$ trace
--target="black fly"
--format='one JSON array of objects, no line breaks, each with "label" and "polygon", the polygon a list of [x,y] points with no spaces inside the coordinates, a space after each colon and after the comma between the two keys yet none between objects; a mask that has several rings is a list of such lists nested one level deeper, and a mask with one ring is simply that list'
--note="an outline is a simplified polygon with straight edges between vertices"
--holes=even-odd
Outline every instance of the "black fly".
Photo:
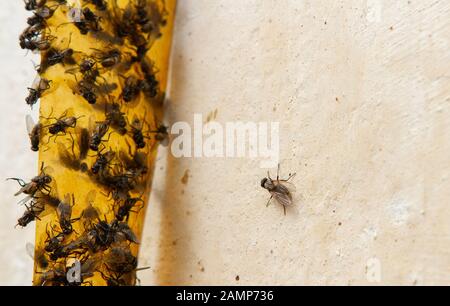
[{"label": "black fly", "polygon": [[44,169],[44,165],[42,162],[40,174],[32,179],[28,184],[21,179],[17,178],[10,178],[7,180],[13,180],[17,181],[22,188],[17,192],[13,195],[17,196],[23,193],[24,195],[34,196],[38,191],[43,192],[50,194],[51,190],[50,184],[52,181],[52,177],[46,173],[52,170],[46,166]]},{"label": "black fly", "polygon": [[293,205],[293,193],[295,190],[295,186],[288,181],[293,178],[297,174],[290,174],[288,178],[284,180],[279,178],[280,165],[278,165],[277,177],[276,180],[271,179],[269,171],[267,177],[261,180],[261,187],[269,191],[271,196],[267,204],[268,207],[273,197],[281,206],[282,204],[284,211],[285,216],[286,214],[286,207]]},{"label": "black fly", "polygon": [[133,140],[137,148],[137,149],[141,149],[145,148],[146,144],[145,139],[149,137],[144,136],[143,131],[143,122],[140,120],[135,116],[134,115],[132,123],[130,124],[131,130],[130,132]]},{"label": "black fly", "polygon": [[[52,136],[55,136],[55,138],[60,135],[64,135],[68,133],[67,129],[71,128],[75,128],[79,119],[83,117],[83,116],[78,117],[72,116],[67,116],[68,114],[68,110],[66,110],[59,118],[51,117],[44,118],[44,119],[51,120],[55,120],[56,122],[51,124],[47,126],[48,130],[51,135],[49,139],[49,142]],[[70,136],[73,136],[70,134],[69,132]]]},{"label": "black fly", "polygon": [[[96,122],[94,127],[91,130],[91,132],[89,144],[89,148],[94,151],[98,151],[99,147],[103,140],[104,135],[105,136],[109,129],[109,124],[106,120],[101,122]],[[90,122],[91,126],[93,121],[91,117]]]},{"label": "black fly", "polygon": [[37,76],[32,86],[33,87],[28,88],[29,94],[26,98],[25,100],[28,105],[32,106],[37,103],[37,102],[42,96],[44,92],[50,88],[50,85],[51,81],[46,79],[39,76]]},{"label": "black fly", "polygon": [[31,150],[35,152],[39,151],[39,147],[41,132],[42,125],[39,123],[35,124],[31,116],[27,114],[26,119],[26,125],[31,144]]},{"label": "black fly", "polygon": [[127,130],[126,127],[127,123],[126,121],[125,114],[121,111],[120,106],[120,105],[114,102],[113,103],[105,105],[106,111],[106,120],[110,126],[114,129],[115,129],[122,135],[126,134]]}]

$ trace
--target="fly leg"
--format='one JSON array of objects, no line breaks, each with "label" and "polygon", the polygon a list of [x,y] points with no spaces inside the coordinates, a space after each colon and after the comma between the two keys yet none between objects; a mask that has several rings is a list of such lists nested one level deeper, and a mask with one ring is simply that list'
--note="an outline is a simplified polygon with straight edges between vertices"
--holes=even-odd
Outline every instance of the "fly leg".
[{"label": "fly leg", "polygon": [[26,182],[21,179],[17,178],[9,178],[6,180],[14,180],[18,182],[21,187],[25,187],[23,186],[27,185]]},{"label": "fly leg", "polygon": [[280,180],[284,182],[288,182],[288,181],[296,176],[296,173],[292,173],[294,174],[289,174],[289,175],[288,179],[284,180]]},{"label": "fly leg", "polygon": [[268,201],[266,205],[267,208],[269,206],[272,199],[273,199],[273,195],[272,194]]},{"label": "fly leg", "polygon": [[73,137],[72,133],[69,132],[69,135],[71,139],[72,144],[71,149],[72,153],[74,158],[76,158],[75,152],[74,149],[75,145],[75,141]]}]

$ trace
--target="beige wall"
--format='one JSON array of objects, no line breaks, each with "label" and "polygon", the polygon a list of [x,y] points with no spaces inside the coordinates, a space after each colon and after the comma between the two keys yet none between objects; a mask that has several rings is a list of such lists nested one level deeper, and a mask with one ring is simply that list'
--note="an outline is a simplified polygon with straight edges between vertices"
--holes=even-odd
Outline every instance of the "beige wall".
[{"label": "beige wall", "polygon": [[[269,194],[258,185],[267,170],[259,168],[259,159],[175,159],[163,148],[155,177],[154,191],[148,214],[140,266],[150,265],[152,270],[139,273],[143,284],[262,284],[371,284],[379,275],[381,284],[450,284],[450,116],[450,3],[444,0],[392,1],[209,0],[179,0],[173,56],[173,75],[167,119],[171,123],[178,121],[192,122],[194,113],[208,114],[217,110],[217,121],[223,123],[233,121],[279,121],[281,125],[280,149],[283,173],[296,172],[296,204],[285,217],[280,206],[265,207]],[[25,177],[33,175],[35,162],[24,137],[24,89],[33,78],[17,46],[16,38],[24,24],[23,4],[7,3],[8,10],[0,12],[2,27],[6,24],[12,33],[1,32],[2,83],[3,101],[1,140],[15,146],[3,146],[1,163],[3,177],[19,174]],[[33,239],[32,229],[14,230],[13,226],[20,209],[16,209],[11,184],[3,183],[1,187],[4,213],[0,214],[0,284],[29,284],[32,267],[24,252],[25,242]],[[23,163],[12,163],[9,157],[12,151]],[[182,182],[185,170],[189,170],[189,180]]]},{"label": "beige wall", "polygon": [[[450,284],[450,50],[450,3],[446,1],[234,1],[184,0],[179,2],[173,59],[173,79],[168,117],[171,122],[193,120],[193,113],[202,113],[204,117],[218,109],[217,121],[280,121],[282,170],[297,172],[297,203],[285,218],[279,206],[264,207],[269,195],[258,186],[265,173],[257,159],[175,159],[161,160],[155,184],[156,189],[146,226],[149,236],[144,240],[143,265],[151,264],[152,273],[142,272],[144,282],[160,284],[368,284],[379,276],[382,284]],[[185,186],[180,180],[188,168],[191,176]]]}]

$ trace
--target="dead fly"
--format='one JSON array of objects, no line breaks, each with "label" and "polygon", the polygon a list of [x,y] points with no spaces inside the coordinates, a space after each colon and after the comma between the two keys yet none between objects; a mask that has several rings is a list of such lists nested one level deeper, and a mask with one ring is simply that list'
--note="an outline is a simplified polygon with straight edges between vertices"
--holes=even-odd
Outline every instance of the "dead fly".
[{"label": "dead fly", "polygon": [[154,133],[155,135],[155,139],[159,142],[164,146],[167,146],[168,144],[169,135],[168,131],[168,127],[164,125],[160,124],[155,131],[150,131],[150,133]]},{"label": "dead fly", "polygon": [[26,125],[29,137],[31,144],[31,150],[35,152],[39,151],[39,147],[41,132],[42,125],[39,123],[36,124],[30,115],[26,115]]},{"label": "dead fly", "polygon": [[123,274],[129,273],[137,269],[137,257],[133,256],[128,246],[122,245],[116,245],[111,248],[106,256],[105,263],[107,270],[111,271],[116,273]]},{"label": "dead fly", "polygon": [[276,201],[283,206],[285,216],[286,214],[286,207],[293,205],[293,194],[292,194],[295,190],[295,186],[288,181],[293,178],[297,174],[290,174],[288,179],[284,180],[280,179],[279,176],[280,165],[278,165],[277,176],[276,180],[272,180],[270,177],[270,173],[268,171],[268,177],[261,180],[261,187],[269,191],[269,193],[272,195],[266,205],[269,206],[272,199],[275,198]]},{"label": "dead fly", "polygon": [[113,0],[113,16],[111,16],[112,25],[113,25],[114,32],[118,37],[123,38],[128,36],[136,31],[136,29],[133,18],[134,14],[131,4],[128,4],[124,9],[120,9],[117,3],[117,0]]},{"label": "dead fly", "polygon": [[94,163],[91,168],[92,173],[95,174],[101,173],[107,169],[111,163],[115,156],[115,152],[111,151],[109,151],[103,154],[100,152],[97,153],[97,157]]},{"label": "dead fly", "polygon": [[62,65],[69,64],[71,65],[75,64],[75,60],[73,58],[74,51],[71,48],[60,50],[54,48],[50,48],[43,56],[42,60],[42,64],[38,67],[38,72],[41,73],[45,72],[47,68],[58,64],[64,64]]},{"label": "dead fly", "polygon": [[[76,62],[73,56],[75,52],[72,48],[68,47],[63,49],[59,49],[52,47],[42,55],[42,59],[41,64],[38,69],[38,72],[41,73],[45,72],[47,68],[59,64],[66,65],[66,64],[75,66]],[[71,38],[70,36],[68,44],[70,47]]]},{"label": "dead fly", "polygon": [[82,81],[77,82],[75,87],[74,88],[74,93],[78,94],[79,95],[90,104],[94,104],[97,103],[97,96],[95,88],[95,85],[84,80],[80,80]]},{"label": "dead fly", "polygon": [[25,8],[28,11],[32,11],[36,10],[41,7],[44,6],[47,0],[24,0]]},{"label": "dead fly", "polygon": [[[96,271],[101,262],[98,257],[94,258],[92,257],[82,258],[81,262],[76,260],[71,266],[63,266],[53,270],[47,271],[42,274],[46,278],[41,277],[42,286],[49,282],[53,286],[77,286],[88,285],[93,286],[92,282],[86,280],[92,277]],[[68,277],[72,274],[80,277],[71,279]],[[76,265],[79,265],[79,274],[76,273]]]},{"label": "dead fly", "polygon": [[[81,262],[75,263],[70,266],[66,266],[66,260],[60,262],[51,269],[44,272],[35,272],[41,275],[38,285],[43,286],[49,285],[54,286],[80,286],[84,284],[89,285],[93,283],[86,281],[86,279],[92,277],[97,268],[100,263],[99,259],[89,258],[85,258]],[[68,277],[74,270],[76,264],[80,264],[80,268],[79,275],[80,277],[79,282],[75,277],[72,282]]]},{"label": "dead fly", "polygon": [[[98,212],[91,206],[94,210],[89,213],[85,211],[82,216],[83,222],[86,232],[66,246],[64,248],[64,253],[68,254],[78,250],[88,250],[92,253],[96,253],[99,251],[103,251],[109,248],[113,243],[124,242],[128,241],[134,243],[138,243],[137,238],[127,224],[116,220],[109,224],[108,222],[98,219]],[[94,217],[98,220],[97,223],[94,223]],[[87,218],[88,213],[91,216]]]},{"label": "dead fly", "polygon": [[119,63],[120,63],[122,57],[121,52],[117,49],[114,48],[109,50],[103,51],[96,49],[92,49],[95,51],[94,56],[100,63],[104,68],[111,68]]},{"label": "dead fly", "polygon": [[27,243],[26,246],[26,250],[28,255],[36,262],[37,266],[41,269],[47,269],[49,265],[49,261],[45,253],[44,249],[39,248],[35,250],[35,246],[31,243]]},{"label": "dead fly", "polygon": [[141,27],[142,32],[150,34],[153,38],[159,38],[161,35],[161,27],[166,26],[167,22],[166,18],[167,12],[164,6],[161,10],[156,1],[138,0],[137,12],[136,16],[139,18],[135,20],[138,21]]},{"label": "dead fly", "polygon": [[87,2],[93,4],[96,8],[97,10],[102,11],[106,10],[107,8],[107,1],[103,0],[84,0]]},{"label": "dead fly", "polygon": [[26,98],[26,103],[32,107],[43,95],[45,91],[49,89],[51,81],[46,79],[39,76],[37,76],[33,83],[32,87],[28,88],[29,94]]},{"label": "dead fly", "polygon": [[51,17],[52,17],[55,11],[56,10],[49,7],[45,5],[35,10],[34,15],[28,18],[27,23],[31,26],[38,24],[43,25],[45,25],[45,21]]},{"label": "dead fly", "polygon": [[145,139],[149,137],[144,136],[143,131],[143,122],[140,120],[135,116],[134,116],[133,120],[130,126],[131,128],[131,135],[137,149],[141,149],[145,148],[146,144]]},{"label": "dead fly", "polygon": [[56,135],[60,133],[61,133],[65,134],[67,129],[70,128],[75,128],[77,124],[78,120],[85,116],[76,117],[72,116],[68,116],[68,113],[73,111],[70,109],[64,112],[59,118],[51,117],[43,117],[44,119],[49,120],[55,120],[56,122],[52,124],[48,125],[49,133],[52,135]]},{"label": "dead fly", "polygon": [[139,94],[141,87],[141,82],[134,77],[132,76],[128,76],[130,77],[126,77],[121,95],[122,99],[126,102],[130,102],[134,100]]},{"label": "dead fly", "polygon": [[156,97],[158,93],[159,83],[157,79],[156,78],[156,71],[154,71],[153,64],[148,61],[144,58],[141,62],[141,64],[140,65],[145,77],[141,82],[141,89],[147,97],[153,98]]},{"label": "dead fly", "polygon": [[31,179],[31,182],[27,183],[21,179],[17,178],[8,178],[8,180],[13,180],[17,181],[22,188],[17,192],[13,195],[17,196],[23,193],[24,195],[34,196],[38,191],[42,192],[46,194],[50,194],[51,190],[52,177],[48,173],[52,169],[48,167],[44,167],[44,162],[41,166],[41,171],[39,175]]},{"label": "dead fly", "polygon": [[63,264],[65,263],[60,262],[62,263],[58,263],[51,269],[44,272],[36,272],[36,274],[40,274],[39,283],[36,285],[43,286],[49,285],[54,286],[60,286],[64,285],[67,281],[66,272],[66,268]]},{"label": "dead fly", "polygon": [[140,25],[144,25],[149,21],[148,2],[147,0],[137,0],[135,6],[136,13],[134,19],[135,22]]},{"label": "dead fly", "polygon": [[125,117],[125,113],[122,112],[119,104],[113,102],[113,103],[105,105],[106,111],[105,110],[106,116],[106,121],[111,127],[119,132],[119,134],[123,135],[127,133],[127,128],[126,130],[127,122]]},{"label": "dead fly", "polygon": [[126,222],[120,222],[117,220],[113,220],[110,226],[113,236],[114,243],[127,242],[138,244],[139,242],[136,236],[132,230]]},{"label": "dead fly", "polygon": [[74,73],[74,75],[76,82],[70,80],[66,80],[69,86],[73,90],[73,94],[78,94],[91,105],[104,101],[104,96],[108,95],[109,92],[114,89],[112,88],[113,84],[107,84],[105,79],[103,84],[98,84],[96,80],[100,75],[98,69],[92,69],[83,73],[83,77],[80,81]]},{"label": "dead fly", "polygon": [[[100,145],[103,141],[103,137],[104,138],[109,129],[109,124],[106,120],[101,122],[96,122],[94,127],[92,129],[91,127],[91,132],[89,144],[89,148],[94,151],[98,151]],[[93,123],[93,120],[91,116],[90,123],[90,127]]]},{"label": "dead fly", "polygon": [[72,219],[72,208],[75,204],[75,202],[74,195],[66,194],[63,201],[60,202],[57,208],[57,213],[59,221],[59,224],[63,233],[66,235],[72,234],[73,230],[72,223],[78,220],[79,218],[75,219]]},{"label": "dead fly", "polygon": [[44,248],[45,251],[49,253],[49,257],[51,261],[56,261],[61,258],[65,258],[70,254],[66,252],[65,251],[65,247],[64,245],[65,235],[63,232],[57,231],[53,226],[52,228],[52,232],[50,233],[47,227],[47,237],[44,243],[45,247]]},{"label": "dead fly", "polygon": [[155,75],[147,75],[145,79],[141,81],[141,89],[142,91],[147,97],[151,98],[155,98],[158,94],[159,83],[156,78]]},{"label": "dead fly", "polygon": [[77,285],[88,284],[92,285],[92,283],[84,281],[87,279],[93,276],[102,262],[101,257],[97,256],[95,257],[88,257],[88,258],[81,261],[81,268],[80,275],[81,281],[77,283],[73,283],[69,285]]},{"label": "dead fly", "polygon": [[[65,236],[63,232],[59,232],[54,228],[52,226],[52,229],[51,234],[47,227],[46,231],[47,235],[47,237],[45,241],[45,246],[44,248],[46,252],[51,253],[58,253],[63,247],[63,243],[65,239]],[[53,259],[57,257],[59,258],[61,256],[54,256],[50,255],[50,258]]]},{"label": "dead fly", "polygon": [[[86,58],[82,60],[79,66],[80,71],[83,75],[86,73],[93,71],[96,65],[96,63],[94,59],[88,58]],[[95,79],[94,80],[95,82]]]},{"label": "dead fly", "polygon": [[74,73],[79,72],[83,75],[83,80],[90,83],[95,83],[97,79],[100,75],[100,73],[97,67],[97,63],[94,58],[87,57],[83,59],[82,59],[78,67],[66,70],[67,73],[76,74]]},{"label": "dead fly", "polygon": [[37,219],[39,220],[39,217],[41,214],[45,209],[45,202],[39,199],[36,199],[31,201],[30,205],[25,204],[26,210],[23,215],[23,216],[18,219],[18,225],[22,227],[26,227],[28,224]]},{"label": "dead fly", "polygon": [[[119,203],[119,207],[117,212],[116,215],[116,219],[120,221],[123,221],[124,219],[128,220],[130,212],[133,212],[138,213],[138,211],[134,211],[132,210],[138,203],[142,203],[142,205],[144,205],[144,201],[140,198],[134,198],[128,197],[123,203]],[[142,208],[143,206],[139,207]]]},{"label": "dead fly", "polygon": [[136,56],[132,57],[132,61],[135,62],[141,62],[144,58],[148,51],[151,47],[151,41],[149,44],[149,38],[145,36],[140,33],[136,32],[134,32],[129,36],[130,44],[134,46],[134,48],[129,47],[134,50],[136,54]]},{"label": "dead fly", "polygon": [[[42,25],[36,25],[32,26],[28,26],[20,35],[19,38],[20,45],[22,49],[29,49],[31,48],[27,48],[27,41],[28,42],[36,39],[42,36],[43,32],[43,30],[46,28]],[[29,42],[28,44],[31,45]]]},{"label": "dead fly", "polygon": [[79,30],[82,35],[85,35],[89,33],[89,31],[94,32],[98,32],[102,30],[102,29],[100,25],[100,17],[97,16],[93,11],[88,8],[85,8],[81,10],[79,18],[73,22],[74,24]]},{"label": "dead fly", "polygon": [[127,198],[130,191],[136,188],[137,182],[137,175],[129,171],[130,172],[111,175],[110,174],[98,177],[98,182],[111,190],[107,195],[110,196],[116,201],[123,200]]},{"label": "dead fly", "polygon": [[133,154],[130,151],[130,156],[124,152],[120,152],[120,160],[124,168],[129,172],[135,173],[134,174],[134,176],[137,177],[141,175],[146,174],[148,171],[148,167],[147,154],[143,152],[137,151]]},{"label": "dead fly", "polygon": [[129,242],[137,244],[139,244],[137,237],[129,226],[126,222],[120,222],[116,219],[112,221],[110,226],[114,236],[114,241],[115,243],[124,242]]},{"label": "dead fly", "polygon": [[50,49],[52,41],[53,41],[57,38],[51,35],[45,35],[44,32],[45,27],[40,24],[36,24],[28,27],[20,34],[19,39],[20,47],[23,49],[27,49],[33,51],[44,51]]}]

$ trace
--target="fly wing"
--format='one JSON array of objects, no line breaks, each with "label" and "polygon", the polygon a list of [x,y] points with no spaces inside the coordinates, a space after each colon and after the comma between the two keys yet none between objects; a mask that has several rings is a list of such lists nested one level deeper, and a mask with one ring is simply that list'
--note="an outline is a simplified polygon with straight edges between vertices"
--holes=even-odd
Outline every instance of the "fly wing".
[{"label": "fly wing", "polygon": [[48,215],[53,212],[53,210],[46,207],[46,201],[43,199],[36,199],[33,206],[32,205],[31,209],[35,215],[41,218],[42,218]]},{"label": "fly wing", "polygon": [[31,134],[36,124],[35,123],[32,117],[28,114],[26,117],[26,125],[28,133],[29,134]]},{"label": "fly wing", "polygon": [[271,194],[275,199],[278,203],[284,206],[289,206],[293,204],[293,199],[292,194],[288,188],[286,186],[282,184],[278,184],[271,192]]},{"label": "fly wing", "polygon": [[70,220],[72,212],[72,208],[70,204],[70,194],[66,194],[64,199],[65,200],[60,202],[57,208],[57,213],[60,220]]},{"label": "fly wing", "polygon": [[45,201],[44,201],[41,199],[36,199],[36,200],[32,202],[29,208],[30,211],[38,218],[45,209]]},{"label": "fly wing", "polygon": [[[280,184],[286,188],[288,189],[288,190],[291,194],[296,192],[296,187],[293,183],[286,181],[280,180],[279,183]],[[275,182],[276,184],[276,181]]]},{"label": "fly wing", "polygon": [[93,205],[94,202],[96,197],[96,190],[92,190],[87,194],[86,199],[87,205],[85,209],[82,212],[81,218],[82,218],[85,230],[88,230],[91,226],[93,221],[97,219],[99,219],[99,212]]},{"label": "fly wing", "polygon": [[40,86],[41,80],[42,80],[39,74],[35,77],[35,78],[32,84],[31,88],[36,89],[34,90],[38,90]]},{"label": "fly wing", "polygon": [[84,261],[81,267],[81,273],[84,277],[88,277],[92,276],[94,272],[95,272],[102,262],[102,260],[101,256],[97,256],[89,258],[85,261]]},{"label": "fly wing", "polygon": [[[23,187],[17,192],[13,195],[16,196],[18,196],[23,193],[29,188],[30,188],[30,185],[28,185],[32,183],[30,183],[28,184]],[[29,198],[30,200],[30,197],[25,198],[27,199],[27,202]],[[23,201],[19,202],[22,203],[22,202]],[[26,204],[26,201],[25,202]]]},{"label": "fly wing", "polygon": [[125,237],[128,241],[136,243],[139,243],[139,241],[137,237],[131,229],[127,224],[122,222],[122,223],[119,224],[119,230]]},{"label": "fly wing", "polygon": [[33,244],[28,242],[26,245],[26,251],[29,257],[33,260],[34,260],[34,258],[35,248]]},{"label": "fly wing", "polygon": [[[24,205],[34,197],[31,195],[29,195],[17,203],[20,205]],[[20,194],[19,192],[17,195],[16,193],[16,196]]]},{"label": "fly wing", "polygon": [[88,205],[92,205],[95,201],[96,197],[96,191],[94,190],[90,190],[92,191],[89,191],[86,197],[86,202],[87,200]]},{"label": "fly wing", "polygon": [[87,156],[87,155],[89,148],[89,131],[85,128],[81,128],[80,130],[78,142],[79,141],[78,145],[79,147],[79,156],[80,160],[84,160]]},{"label": "fly wing", "polygon": [[71,80],[67,79],[65,80],[68,86],[72,91],[73,94],[79,94],[80,92],[77,82],[75,80]]}]

